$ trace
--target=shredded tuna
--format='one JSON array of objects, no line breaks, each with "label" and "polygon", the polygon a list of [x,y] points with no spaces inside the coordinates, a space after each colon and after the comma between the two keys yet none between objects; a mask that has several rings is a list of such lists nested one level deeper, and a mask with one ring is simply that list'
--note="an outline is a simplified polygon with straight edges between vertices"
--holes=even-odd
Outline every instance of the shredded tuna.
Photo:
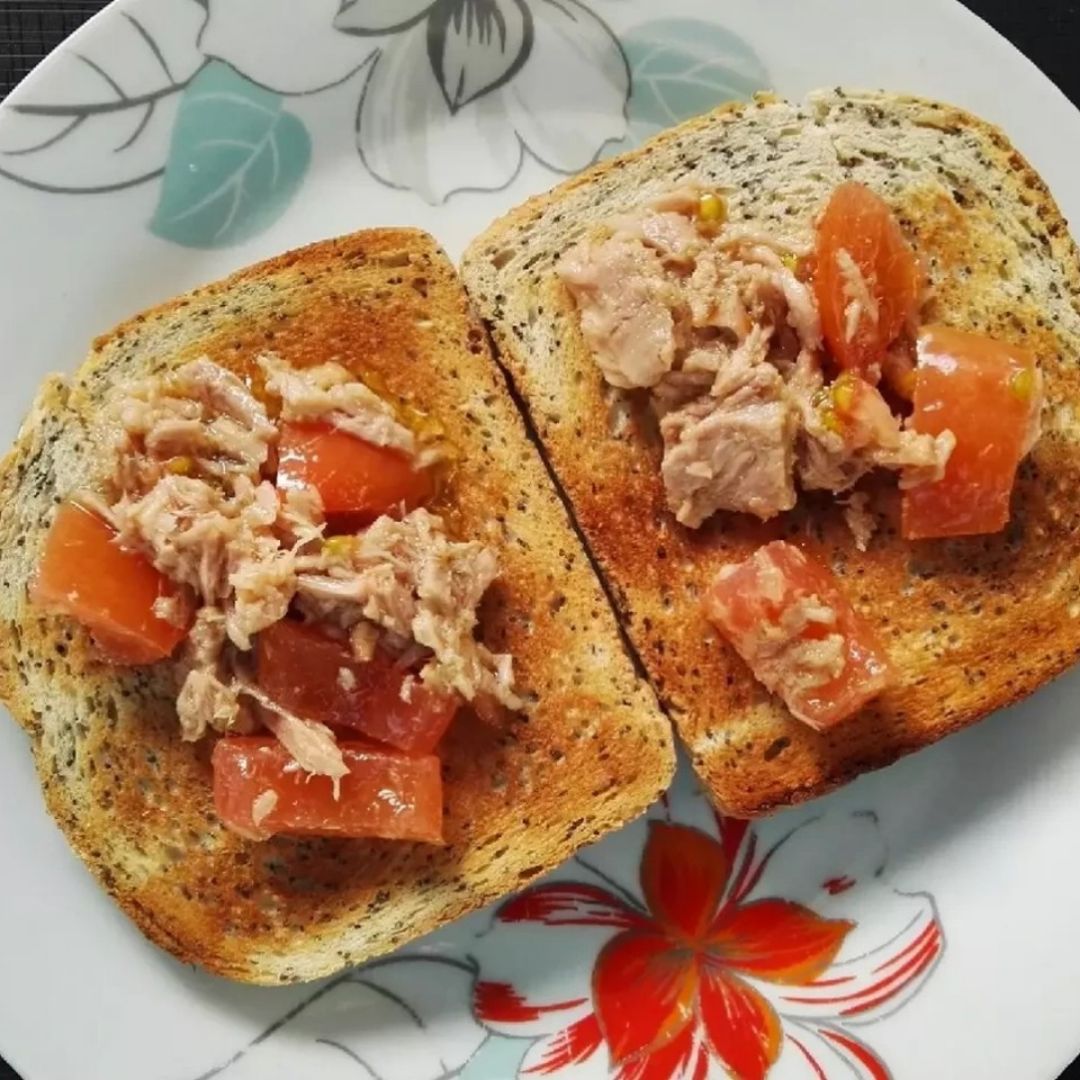
[{"label": "shredded tuna", "polygon": [[494,551],[474,542],[457,542],[447,539],[441,519],[420,508],[400,521],[382,517],[360,536],[346,558],[339,559],[320,573],[302,573],[298,579],[298,596],[307,615],[350,626],[363,619],[432,651],[432,658],[421,671],[421,678],[428,687],[453,691],[470,701],[482,694],[491,694],[509,708],[520,708],[520,701],[513,692],[511,659],[490,653],[474,636],[480,600],[499,572]]},{"label": "shredded tuna", "polygon": [[278,435],[265,410],[239,378],[204,357],[181,367],[163,377],[151,378],[128,387],[110,402],[106,414],[119,428],[115,441],[116,471],[113,480],[117,490],[126,494],[144,493],[165,475],[198,476],[219,480],[240,477],[257,480]]},{"label": "shredded tuna", "polygon": [[936,437],[904,429],[876,388],[860,382],[853,403],[840,423],[829,411],[829,395],[816,356],[803,352],[787,382],[787,397],[799,414],[800,432],[797,447],[797,471],[803,488],[826,490],[836,493],[847,491],[865,474],[878,467],[901,472],[900,487],[907,487],[941,478],[955,442],[950,431]]},{"label": "shredded tuna", "polygon": [[232,664],[226,641],[225,612],[213,606],[204,606],[196,615],[179,659],[183,679],[177,702],[177,710],[182,736],[187,741],[197,741],[209,730],[220,732],[248,732],[254,729],[254,722],[241,700],[234,684]]},{"label": "shredded tuna", "polygon": [[797,333],[801,347],[810,350],[816,350],[822,346],[822,332],[820,318],[814,298],[809,287],[801,281],[787,268],[775,272],[788,307],[787,322]]},{"label": "shredded tuna", "polygon": [[261,825],[263,821],[271,814],[278,804],[278,794],[274,791],[269,789],[260,793],[252,803],[252,821],[257,830]]},{"label": "shredded tuna", "polygon": [[[782,296],[786,322],[797,334],[801,348],[813,351],[820,348],[823,340],[820,318],[812,291],[806,283],[800,281],[772,247],[756,244],[752,246],[737,248],[742,263],[758,266],[766,270],[767,274],[758,273],[751,279],[758,294],[756,306],[758,310],[772,309],[774,329],[778,321],[775,314],[781,306],[777,302],[777,295]],[[762,289],[771,290],[772,296],[765,300],[760,294]],[[737,268],[740,263],[732,263]]]},{"label": "shredded tuna", "polygon": [[418,468],[433,464],[443,456],[437,447],[422,444],[410,428],[399,421],[392,406],[340,365],[332,362],[302,369],[293,368],[274,355],[266,354],[257,361],[265,375],[267,389],[281,397],[281,419],[299,422],[324,422],[375,445],[391,448],[413,458]]},{"label": "shredded tuna", "polygon": [[238,691],[252,698],[261,708],[263,721],[302,770],[310,774],[330,777],[333,782],[335,800],[340,794],[340,779],[350,772],[331,729],[315,721],[301,719],[276,703],[254,684],[240,681]]},{"label": "shredded tuna", "polygon": [[152,607],[153,613],[156,617],[178,628],[186,629],[193,614],[191,603],[187,594],[182,592],[169,596],[159,596],[154,602]]},{"label": "shredded tuna", "polygon": [[198,668],[189,672],[182,685],[176,704],[182,738],[186,741],[198,741],[210,730],[225,732],[233,729],[241,715],[239,698],[233,686],[222,681],[214,670],[209,668]]},{"label": "shredded tuna", "polygon": [[133,497],[126,495],[112,508],[121,543],[146,551],[158,569],[174,581],[192,588],[205,604],[214,604],[227,594],[227,544],[235,530],[234,515],[223,492],[202,480],[179,476],[165,476],[145,495]]},{"label": "shredded tuna", "polygon": [[905,430],[901,433],[899,446],[885,455],[881,455],[876,463],[891,468],[901,468],[899,485],[902,490],[925,484],[936,482],[943,478],[948,461],[956,444],[956,439],[952,432],[947,430],[934,437]]},{"label": "shredded tuna", "polygon": [[835,258],[843,280],[843,291],[847,303],[845,307],[845,340],[850,342],[854,337],[864,316],[872,325],[877,326],[879,318],[879,305],[861,269],[846,248],[838,248]]},{"label": "shredded tuna", "polygon": [[88,489],[80,489],[72,494],[71,500],[75,503],[103,520],[115,530],[118,528],[116,517],[110,504],[97,493]]},{"label": "shredded tuna", "polygon": [[712,328],[729,331],[737,340],[741,340],[751,329],[751,319],[741,295],[740,284],[730,265],[709,248],[699,255],[685,288],[692,328]]},{"label": "shredded tuna", "polygon": [[380,630],[377,624],[362,619],[352,627],[349,633],[349,643],[353,658],[360,662],[368,662],[374,657],[380,636]]},{"label": "shredded tuna", "polygon": [[795,692],[804,692],[826,684],[839,676],[846,666],[846,648],[844,636],[836,631],[836,612],[814,595],[797,599],[784,609],[777,624],[759,624],[748,630],[738,645],[741,655],[752,657],[755,676],[771,691],[789,695]]},{"label": "shredded tuna", "polygon": [[752,225],[737,223],[729,223],[716,238],[716,245],[722,249],[740,251],[750,248],[768,248],[781,256],[802,257],[809,255],[813,249],[812,244],[807,240],[779,234]]},{"label": "shredded tuna", "polygon": [[878,527],[877,518],[868,510],[869,496],[864,492],[854,492],[843,502],[844,508],[843,517],[853,535],[856,547],[859,551],[866,552]]},{"label": "shredded tuna", "polygon": [[630,215],[612,222],[615,238],[641,241],[657,252],[665,263],[676,264],[689,260],[702,245],[702,237],[695,225],[683,212],[651,210],[642,215]]},{"label": "shredded tuna", "polygon": [[280,503],[276,524],[279,536],[284,543],[297,550],[322,539],[325,526],[325,516],[322,501],[318,492],[314,487],[290,488],[279,493]]},{"label": "shredded tuna", "polygon": [[254,486],[246,477],[235,477],[232,495],[200,479],[167,475],[140,499],[122,498],[113,508],[121,542],[145,552],[157,568],[175,582],[191,587],[203,604],[224,607],[229,638],[241,649],[250,649],[252,635],[284,617],[295,588],[295,551],[282,545],[276,531],[280,507],[276,491],[267,481]]},{"label": "shredded tuna", "polygon": [[669,372],[656,385],[651,396],[651,404],[657,417],[662,419],[672,412],[683,408],[695,400],[708,394],[716,378],[715,371],[697,370],[689,370],[685,369]]},{"label": "shredded tuna", "polygon": [[702,189],[696,185],[689,184],[670,190],[655,198],[648,204],[648,208],[659,213],[672,212],[687,216],[696,214],[700,201]]}]

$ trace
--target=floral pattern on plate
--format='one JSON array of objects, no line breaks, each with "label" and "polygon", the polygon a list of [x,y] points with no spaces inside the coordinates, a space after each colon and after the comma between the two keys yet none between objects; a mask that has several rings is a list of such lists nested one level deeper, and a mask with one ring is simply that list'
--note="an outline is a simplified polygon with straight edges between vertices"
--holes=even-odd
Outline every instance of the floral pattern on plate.
[{"label": "floral pattern on plate", "polygon": [[[349,973],[318,990],[307,1005],[212,1075],[227,1074],[229,1080],[278,1076],[283,1034],[303,1032],[381,1080],[389,1078],[491,1080],[556,1076],[563,1080],[701,1080],[731,1076],[742,1080],[815,1080],[838,1077],[880,1080],[890,1075],[885,1063],[858,1032],[909,1002],[936,969],[946,942],[931,896],[899,892],[885,883],[886,854],[877,817],[872,812],[803,812],[753,824],[715,816],[701,795],[676,796],[672,801],[496,909],[432,939],[432,944]],[[417,1027],[416,1054],[400,1055],[402,1037]]]},{"label": "floral pattern on plate", "polygon": [[96,56],[68,46],[58,54],[84,89],[77,101],[14,101],[0,141],[0,174],[40,190],[64,194],[101,193],[160,181],[159,199],[148,227],[161,238],[199,249],[242,243],[278,220],[292,204],[308,171],[316,136],[287,102],[312,94],[341,93],[355,102],[351,129],[325,134],[349,140],[368,180],[412,191],[433,206],[459,192],[502,190],[514,180],[528,157],[564,176],[722,101],[748,95],[768,84],[767,74],[749,44],[722,27],[692,19],[656,20],[631,28],[620,37],[581,0],[308,0],[163,0],[112,14],[118,35]]}]

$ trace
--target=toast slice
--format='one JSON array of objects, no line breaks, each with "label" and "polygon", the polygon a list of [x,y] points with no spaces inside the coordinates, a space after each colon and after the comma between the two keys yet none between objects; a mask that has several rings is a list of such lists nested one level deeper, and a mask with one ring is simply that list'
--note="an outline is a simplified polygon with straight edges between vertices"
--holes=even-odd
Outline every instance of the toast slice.
[{"label": "toast slice", "polygon": [[[998,129],[948,105],[902,96],[836,90],[816,93],[799,106],[766,95],[746,105],[732,104],[660,135],[637,150],[597,166],[509,213],[469,246],[462,266],[467,287],[492,329],[504,363],[617,604],[623,624],[717,805],[730,815],[755,816],[814,796],[941,738],[1028,694],[1070,665],[1080,653],[1080,561],[1077,548],[1080,478],[1080,262],[1066,224],[1042,181]],[[719,514],[697,532],[681,527],[666,508],[659,468],[660,450],[634,423],[623,436],[609,422],[610,400],[580,330],[573,299],[552,270],[561,253],[596,231],[599,224],[687,182],[727,191],[730,219],[810,235],[814,217],[836,185],[852,177],[883,195],[926,260],[933,291],[923,317],[1029,345],[1041,360],[1048,384],[1043,437],[1020,471],[1009,528],[999,535],[948,542],[906,542],[899,537],[899,499],[894,480],[882,481],[870,504],[883,527],[866,554],[856,550],[835,499],[802,496],[798,509],[764,526],[746,516]],[[708,625],[699,600],[720,566],[786,534],[817,544],[856,606],[878,627],[900,674],[900,684],[854,718],[821,735],[792,719]]]},{"label": "toast slice", "polygon": [[[614,615],[490,353],[488,340],[448,259],[426,233],[386,228],[319,243],[256,266],[136,317],[100,338],[72,381],[49,380],[0,469],[0,695],[29,735],[48,807],[92,872],[150,938],[183,960],[242,981],[271,984],[312,979],[380,954],[517,888],[646,808],[669,784],[675,763],[670,725],[624,647]],[[518,686],[529,702],[523,714],[497,731],[463,710],[443,746],[447,847],[391,842],[279,838],[253,845],[224,830],[214,817],[208,745],[181,742],[167,665],[122,671],[101,663],[78,626],[28,607],[27,590],[56,502],[94,479],[93,417],[111,386],[205,355],[240,371],[269,349],[292,363],[338,359],[382,379],[389,391],[440,419],[461,455],[440,504],[452,536],[483,538],[498,551],[502,575],[485,598],[481,627],[487,645],[513,654]]]}]

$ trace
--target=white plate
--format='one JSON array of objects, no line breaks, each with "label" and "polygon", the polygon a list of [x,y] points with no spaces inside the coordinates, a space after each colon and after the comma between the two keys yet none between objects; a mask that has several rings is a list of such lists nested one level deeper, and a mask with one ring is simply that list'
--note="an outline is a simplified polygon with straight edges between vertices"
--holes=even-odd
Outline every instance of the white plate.
[{"label": "white plate", "polygon": [[[391,960],[324,985],[268,991],[234,986],[185,968],[147,944],[88,877],[45,814],[23,736],[9,723],[0,724],[0,919],[5,941],[0,989],[0,1050],[28,1080],[193,1080],[198,1076],[504,1080],[516,1076],[667,1078],[686,1062],[685,1076],[764,1076],[774,1077],[1041,1078],[1054,1076],[1079,1049],[1080,941],[1075,932],[1080,880],[1072,854],[1080,827],[1080,740],[1075,723],[1078,677],[1070,676],[980,727],[818,803],[740,832],[712,817],[684,771],[666,804],[565,867],[525,898],[474,916]],[[123,0],[106,9],[48,60],[0,109],[0,316],[6,334],[0,436],[6,443],[44,373],[76,366],[91,336],[140,308],[287,247],[370,224],[412,224],[432,230],[454,254],[495,215],[594,158],[727,97],[767,85],[790,97],[824,84],[880,86],[948,99],[1002,124],[1048,182],[1070,217],[1080,216],[1080,117],[1046,78],[983,24],[951,0],[729,0],[586,0]],[[639,867],[647,843],[657,864],[712,866],[713,889],[686,888],[660,911],[643,906]],[[696,1006],[685,1027],[657,1051],[656,1033],[672,1011],[655,976],[635,982],[625,971],[648,951]],[[678,930],[712,913],[723,885],[728,915],[707,963],[673,944]],[[739,866],[773,851],[760,877],[739,880]]]}]

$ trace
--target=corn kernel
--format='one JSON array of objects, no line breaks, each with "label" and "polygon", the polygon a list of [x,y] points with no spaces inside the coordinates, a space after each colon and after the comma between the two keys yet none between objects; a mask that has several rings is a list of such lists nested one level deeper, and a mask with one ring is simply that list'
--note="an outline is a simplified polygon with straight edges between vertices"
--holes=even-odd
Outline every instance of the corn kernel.
[{"label": "corn kernel", "polygon": [[842,434],[842,425],[835,411],[832,408],[824,407],[819,410],[819,416],[824,427],[829,431],[835,434]]},{"label": "corn kernel", "polygon": [[727,204],[723,197],[715,193],[705,193],[700,196],[698,208],[698,218],[700,222],[711,225],[720,225],[726,221],[727,213]]},{"label": "corn kernel", "polygon": [[793,274],[797,273],[799,262],[798,256],[792,253],[788,253],[781,256],[781,262],[786,269]]},{"label": "corn kernel", "polygon": [[855,402],[855,386],[853,381],[845,376],[841,376],[832,386],[831,395],[834,406],[839,412],[844,413],[850,412]]},{"label": "corn kernel", "polygon": [[188,456],[178,456],[169,459],[165,464],[165,468],[167,472],[173,475],[184,476],[189,476],[194,470],[195,464],[192,458]]},{"label": "corn kernel", "polygon": [[1025,367],[1011,377],[1009,385],[1012,392],[1017,398],[1023,401],[1030,400],[1035,388],[1035,377],[1031,367]]},{"label": "corn kernel", "polygon": [[341,535],[328,538],[323,542],[323,553],[329,557],[334,558],[347,558],[352,552],[354,544],[354,537]]}]

